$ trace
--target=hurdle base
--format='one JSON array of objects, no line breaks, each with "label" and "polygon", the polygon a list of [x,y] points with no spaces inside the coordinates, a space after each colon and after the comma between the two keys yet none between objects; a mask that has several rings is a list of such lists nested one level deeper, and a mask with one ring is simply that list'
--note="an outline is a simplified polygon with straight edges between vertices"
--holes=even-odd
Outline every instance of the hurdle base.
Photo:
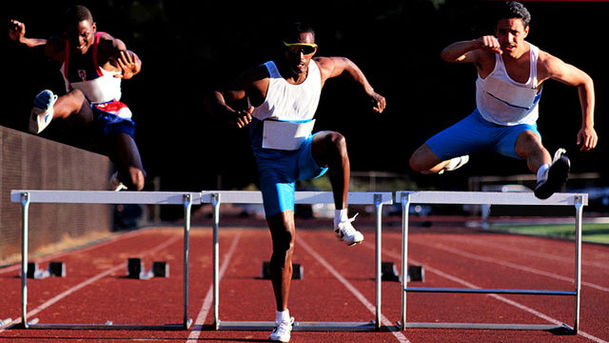
[{"label": "hurdle base", "polygon": [[104,324],[69,324],[65,323],[51,324],[39,323],[36,317],[33,321],[28,322],[27,326],[22,323],[14,327],[24,329],[42,329],[59,330],[63,329],[72,330],[177,330],[188,330],[192,324],[192,319],[188,319],[187,323],[183,324],[113,324],[110,320]]},{"label": "hurdle base", "polygon": [[[377,329],[374,321],[364,322],[299,322],[293,322],[292,331],[306,331],[310,332],[319,331],[376,331]],[[276,326],[275,322],[269,321],[219,321],[216,324],[216,330],[237,331],[272,331]]]},{"label": "hurdle base", "polygon": [[400,321],[396,322],[397,327],[403,330],[406,328],[421,328],[425,329],[429,328],[452,329],[474,329],[497,330],[520,330],[543,331],[549,331],[556,334],[576,334],[576,331],[571,327],[565,324],[558,325],[554,324],[508,324],[486,323],[448,323],[426,322],[407,322],[405,328]]}]

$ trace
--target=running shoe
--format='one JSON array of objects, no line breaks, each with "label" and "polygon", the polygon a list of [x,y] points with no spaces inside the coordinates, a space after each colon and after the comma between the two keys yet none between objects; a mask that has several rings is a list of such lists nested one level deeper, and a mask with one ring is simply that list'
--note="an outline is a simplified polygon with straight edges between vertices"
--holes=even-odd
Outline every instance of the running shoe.
[{"label": "running shoe", "polygon": [[347,245],[351,246],[360,243],[365,239],[362,233],[358,231],[350,224],[354,221],[358,214],[357,213],[354,217],[342,222],[336,223],[334,230],[338,239],[344,241]]},{"label": "running shoe", "polygon": [[49,125],[53,118],[54,113],[53,106],[57,99],[59,97],[49,90],[44,90],[35,97],[30,119],[29,127],[29,131],[33,133],[38,134],[41,132]]},{"label": "running shoe", "polygon": [[450,159],[448,164],[442,169],[438,172],[438,174],[442,174],[446,171],[452,171],[457,169],[468,163],[469,159],[469,155],[465,155],[461,156]]},{"label": "running shoe", "polygon": [[542,199],[546,199],[556,192],[560,190],[567,180],[570,167],[570,160],[565,154],[566,150],[561,148],[556,151],[551,166],[548,168],[546,177],[541,179],[537,184],[534,193],[537,198]]},{"label": "running shoe", "polygon": [[116,192],[129,189],[118,179],[118,172],[114,172],[116,173],[113,173],[110,179],[110,189]]},{"label": "running shoe", "polygon": [[294,322],[294,317],[290,317],[289,321],[276,321],[276,327],[270,335],[269,338],[272,341],[289,342],[291,337],[292,326]]}]

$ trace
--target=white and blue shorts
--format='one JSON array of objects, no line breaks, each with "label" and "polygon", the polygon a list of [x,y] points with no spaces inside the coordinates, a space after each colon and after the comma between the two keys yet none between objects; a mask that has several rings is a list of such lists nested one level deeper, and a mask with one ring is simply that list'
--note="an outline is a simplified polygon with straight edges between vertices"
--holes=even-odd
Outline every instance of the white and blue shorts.
[{"label": "white and blue shorts", "polygon": [[314,135],[309,135],[298,150],[288,151],[271,149],[253,148],[259,174],[260,188],[262,192],[265,211],[267,217],[289,210],[294,210],[295,185],[296,181],[312,179],[319,177],[326,173],[327,168],[320,167],[314,159],[312,155],[311,147]]}]

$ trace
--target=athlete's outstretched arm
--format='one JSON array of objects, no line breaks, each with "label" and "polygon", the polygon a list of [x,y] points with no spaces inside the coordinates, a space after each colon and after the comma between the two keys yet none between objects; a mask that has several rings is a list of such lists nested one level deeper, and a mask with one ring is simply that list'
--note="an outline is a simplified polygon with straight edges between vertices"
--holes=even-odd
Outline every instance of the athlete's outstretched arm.
[{"label": "athlete's outstretched arm", "polygon": [[16,20],[9,20],[8,34],[10,39],[29,48],[42,48],[42,51],[47,57],[57,61],[62,61],[63,46],[59,46],[57,39],[29,38],[25,36],[26,30],[25,24]]},{"label": "athlete's outstretched arm", "polygon": [[346,72],[358,83],[362,86],[365,92],[370,98],[373,103],[373,108],[376,112],[381,113],[383,112],[386,106],[386,99],[382,96],[374,91],[374,88],[369,83],[365,76],[358,66],[347,58],[343,57],[317,57],[313,59],[320,65],[322,87],[327,79],[339,76]]}]

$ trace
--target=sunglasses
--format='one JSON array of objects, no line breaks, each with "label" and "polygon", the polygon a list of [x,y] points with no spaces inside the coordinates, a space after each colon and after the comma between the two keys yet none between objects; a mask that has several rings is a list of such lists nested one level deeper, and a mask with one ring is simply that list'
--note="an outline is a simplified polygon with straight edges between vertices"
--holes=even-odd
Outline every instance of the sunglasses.
[{"label": "sunglasses", "polygon": [[311,43],[289,43],[283,42],[284,46],[291,50],[291,51],[295,53],[299,53],[301,52],[306,55],[311,54],[315,52],[317,48],[317,44]]}]

